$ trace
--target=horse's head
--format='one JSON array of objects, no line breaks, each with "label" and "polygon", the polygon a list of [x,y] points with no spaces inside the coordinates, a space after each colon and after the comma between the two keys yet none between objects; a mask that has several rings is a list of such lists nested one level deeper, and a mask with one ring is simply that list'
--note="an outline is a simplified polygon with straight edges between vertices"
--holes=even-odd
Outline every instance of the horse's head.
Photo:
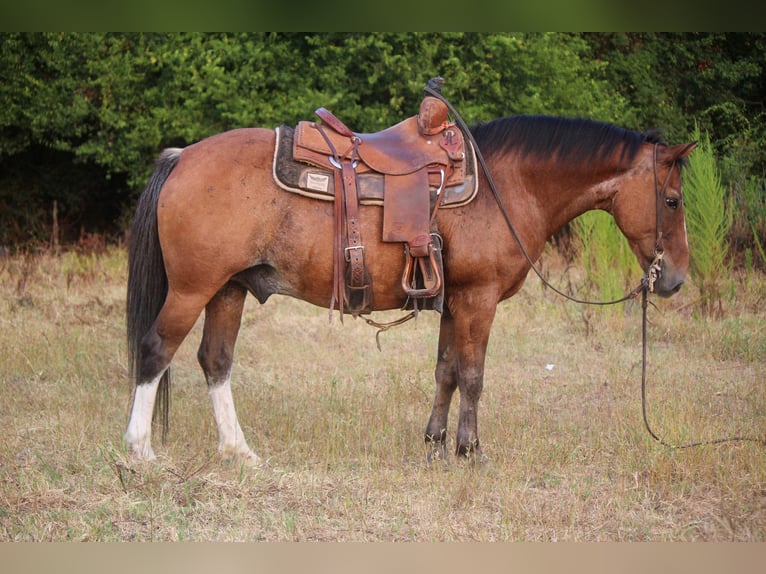
[{"label": "horse's head", "polygon": [[682,287],[688,269],[689,257],[681,182],[681,168],[685,160],[698,144],[694,143],[671,146],[645,142],[633,168],[626,175],[624,182],[613,198],[612,211],[618,225],[625,235],[633,252],[644,270],[648,272],[653,263],[659,263],[660,274],[653,286],[654,292],[663,297],[670,297]]}]

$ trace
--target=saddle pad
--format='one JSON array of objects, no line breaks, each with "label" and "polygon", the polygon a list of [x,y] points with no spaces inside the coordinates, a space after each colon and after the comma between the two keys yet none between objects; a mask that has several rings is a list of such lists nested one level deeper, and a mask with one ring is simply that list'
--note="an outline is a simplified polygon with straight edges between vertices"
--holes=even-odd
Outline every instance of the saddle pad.
[{"label": "saddle pad", "polygon": [[[326,201],[333,201],[335,192],[332,168],[322,166],[330,164],[326,154],[317,154],[313,161],[297,161],[293,158],[294,136],[294,128],[284,125],[275,128],[276,140],[272,169],[274,182],[283,190]],[[442,208],[456,208],[470,203],[476,195],[478,190],[477,163],[470,142],[465,142],[465,172],[463,184],[451,185],[443,189]],[[358,179],[358,188],[360,203],[367,205],[383,205],[385,183],[383,175],[372,171],[361,164],[357,167]],[[436,191],[436,186],[432,185],[431,189]]]}]

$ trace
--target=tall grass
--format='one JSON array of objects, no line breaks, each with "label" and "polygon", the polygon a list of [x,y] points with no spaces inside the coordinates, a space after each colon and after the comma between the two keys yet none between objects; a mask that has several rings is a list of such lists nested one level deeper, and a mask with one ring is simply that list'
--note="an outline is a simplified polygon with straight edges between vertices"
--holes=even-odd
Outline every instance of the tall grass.
[{"label": "tall grass", "polygon": [[[44,254],[0,260],[0,541],[292,541],[766,541],[766,459],[763,448],[749,443],[670,452],[650,440],[640,424],[640,318],[605,322],[587,338],[580,337],[580,326],[563,311],[571,306],[531,283],[498,308],[488,351],[479,427],[488,463],[475,469],[450,459],[445,465],[426,465],[423,432],[434,392],[433,373],[439,318],[432,311],[382,336],[382,353],[376,349],[375,331],[360,321],[328,322],[326,310],[280,296],[261,306],[251,297],[246,303],[232,377],[240,421],[251,445],[270,465],[254,471],[218,459],[216,427],[195,353],[203,326],[199,321],[174,358],[176,376],[168,444],[156,444],[157,464],[140,464],[128,458],[122,439],[130,405],[124,318],[126,263],[124,251],[109,250],[86,261]],[[688,315],[668,310],[686,304],[686,290],[650,311],[649,413],[655,430],[671,441],[766,432],[766,331],[763,327],[764,275],[755,273],[737,284],[735,301],[726,318],[689,321]],[[458,405],[455,401],[447,432],[453,448]],[[564,264],[554,258],[547,263],[554,274],[563,272]]]},{"label": "tall grass", "polygon": [[730,260],[728,236],[732,225],[732,212],[727,192],[722,183],[713,149],[708,134],[700,131],[697,125],[692,138],[700,143],[690,159],[690,164],[684,178],[685,212],[687,224],[690,253],[690,272],[692,280],[700,292],[700,308],[705,313],[722,313],[722,299],[724,292],[726,279],[730,278],[732,266]]},{"label": "tall grass", "polygon": [[581,264],[586,273],[587,281],[593,295],[604,301],[618,299],[637,283],[636,279],[638,267],[634,257],[624,236],[616,224],[612,216],[603,211],[588,211],[576,219],[574,224]]}]

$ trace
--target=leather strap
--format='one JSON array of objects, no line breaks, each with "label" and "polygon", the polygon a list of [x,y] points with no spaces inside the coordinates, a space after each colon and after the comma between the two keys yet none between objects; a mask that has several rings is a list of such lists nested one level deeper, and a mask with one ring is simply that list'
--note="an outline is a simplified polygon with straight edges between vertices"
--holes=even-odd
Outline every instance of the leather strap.
[{"label": "leather strap", "polygon": [[[343,232],[345,216],[344,186],[340,170],[334,169],[334,193],[335,191],[333,230],[333,283],[331,299],[329,308],[331,319],[333,310],[337,304],[342,324],[345,293],[343,242]],[[336,164],[340,165],[340,157],[332,142],[320,125],[313,124],[314,128],[321,134],[330,149]]]},{"label": "leather strap", "polygon": [[316,115],[324,122],[341,135],[351,138],[355,136],[354,132],[339,120],[337,117],[324,107],[321,107],[314,111]]},{"label": "leather strap", "polygon": [[333,285],[330,306],[330,318],[336,303],[340,316],[341,323],[343,322],[343,318],[345,291],[345,281],[344,274],[345,264],[343,256],[343,230],[345,203],[343,197],[343,187],[342,178],[339,170],[334,170],[334,185],[335,193],[334,208],[333,253]]},{"label": "leather strap", "polygon": [[345,198],[346,232],[347,244],[344,250],[344,259],[349,262],[351,271],[349,285],[353,288],[358,288],[364,286],[365,269],[364,264],[364,247],[362,241],[360,224],[356,174],[351,161],[343,161],[341,165],[342,185]]},{"label": "leather strap", "polygon": [[340,168],[334,170],[335,203],[334,208],[334,222],[333,285],[330,306],[330,314],[337,304],[342,323],[346,296],[346,283],[345,270],[347,261],[350,266],[348,285],[349,293],[349,303],[354,311],[365,308],[369,299],[369,286],[365,284],[366,277],[359,211],[357,176],[355,169],[359,139],[352,134],[352,153],[350,159],[342,159],[321,125],[313,124],[326,141],[336,163]]},{"label": "leather strap", "polygon": [[655,251],[655,255],[660,255],[664,253],[663,236],[663,212],[665,193],[676,164],[675,159],[672,163],[664,181],[661,186],[658,177],[658,148],[659,144],[654,144],[653,153],[653,158],[654,178],[656,198],[656,228]]}]

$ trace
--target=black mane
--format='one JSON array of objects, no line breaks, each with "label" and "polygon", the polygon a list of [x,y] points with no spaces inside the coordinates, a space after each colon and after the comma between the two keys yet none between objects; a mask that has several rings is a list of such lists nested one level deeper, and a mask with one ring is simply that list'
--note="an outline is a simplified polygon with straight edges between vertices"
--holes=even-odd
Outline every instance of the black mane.
[{"label": "black mane", "polygon": [[618,146],[622,147],[621,161],[631,162],[642,143],[663,143],[659,132],[653,131],[641,133],[625,129],[605,122],[583,119],[575,119],[538,115],[518,115],[498,119],[472,127],[471,131],[481,152],[486,156],[503,152],[516,151],[524,155],[531,155],[543,158],[555,156],[557,161],[578,164],[585,162],[604,161]]}]

